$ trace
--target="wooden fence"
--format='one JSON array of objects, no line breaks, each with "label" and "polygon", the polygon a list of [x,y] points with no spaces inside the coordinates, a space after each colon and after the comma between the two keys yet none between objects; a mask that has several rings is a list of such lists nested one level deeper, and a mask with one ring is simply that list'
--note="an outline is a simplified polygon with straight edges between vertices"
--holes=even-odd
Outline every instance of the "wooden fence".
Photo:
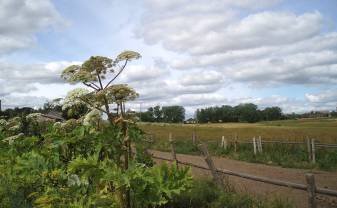
[{"label": "wooden fence", "polygon": [[[177,166],[180,164],[211,171],[212,176],[215,183],[222,189],[226,189],[226,183],[223,182],[221,175],[227,175],[234,176],[250,180],[261,182],[278,186],[286,187],[304,191],[306,191],[308,195],[308,200],[309,208],[316,208],[316,195],[319,194],[335,197],[337,197],[337,191],[316,186],[314,174],[310,173],[306,173],[305,177],[307,184],[302,184],[279,180],[258,176],[242,173],[224,169],[220,169],[216,168],[205,143],[199,144],[198,147],[202,154],[207,165],[206,167],[196,164],[189,162],[179,161],[177,158],[173,138],[170,132],[169,138],[171,149],[171,159],[166,158],[152,155],[154,159],[164,160],[168,161],[175,162]],[[248,143],[253,143],[254,152],[262,151],[262,143],[275,143],[298,144],[306,144],[303,142],[294,142],[274,141],[262,141],[261,137],[257,138],[254,137],[251,142],[234,140],[234,145],[241,142]],[[315,144],[315,140],[308,140],[307,143],[313,153],[310,157],[314,157],[315,147],[320,144],[323,145],[322,143]],[[222,147],[226,147],[228,143],[223,136],[221,142]]]},{"label": "wooden fence", "polygon": [[258,153],[262,153],[263,151],[263,144],[283,144],[302,145],[306,145],[306,147],[308,154],[308,160],[312,162],[312,163],[316,163],[316,148],[337,148],[337,144],[333,144],[323,143],[316,142],[316,140],[312,138],[311,139],[307,138],[304,142],[298,141],[284,141],[266,140],[262,140],[261,136],[252,138],[252,141],[242,140],[237,140],[236,136],[234,140],[229,140],[222,136],[220,144],[220,147],[226,149],[227,149],[230,143],[234,144],[234,148],[236,152],[237,150],[237,145],[240,144],[252,144],[252,147],[255,155]]}]

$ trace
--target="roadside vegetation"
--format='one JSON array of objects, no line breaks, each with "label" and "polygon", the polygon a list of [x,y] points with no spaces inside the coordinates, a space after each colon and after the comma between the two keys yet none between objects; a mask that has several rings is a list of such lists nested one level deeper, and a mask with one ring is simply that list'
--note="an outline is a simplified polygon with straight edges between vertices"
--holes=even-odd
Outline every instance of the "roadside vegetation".
[{"label": "roadside vegetation", "polygon": [[173,198],[173,200],[167,204],[162,207],[165,208],[241,208],[245,207],[254,208],[290,208],[294,207],[290,200],[284,199],[275,198],[263,199],[254,198],[254,197],[233,191],[222,192],[213,182],[206,178],[200,178],[197,180],[193,180],[190,191],[185,192],[178,196]]}]

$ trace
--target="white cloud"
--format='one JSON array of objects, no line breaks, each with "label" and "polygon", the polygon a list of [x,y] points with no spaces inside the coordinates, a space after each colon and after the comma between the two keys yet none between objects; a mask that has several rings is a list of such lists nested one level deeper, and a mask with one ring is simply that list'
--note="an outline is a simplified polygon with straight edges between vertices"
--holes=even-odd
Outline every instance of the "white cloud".
[{"label": "white cloud", "polygon": [[167,58],[167,63],[171,69],[185,69],[185,78],[181,78],[181,83],[185,85],[191,85],[193,79],[197,85],[199,80],[207,83],[207,79],[202,76],[194,76],[196,69],[203,71],[216,71],[222,78],[213,82],[223,83],[224,77],[228,82],[237,83],[247,83],[251,86],[265,87],[280,86],[287,84],[296,85],[329,85],[337,83],[337,73],[336,69],[337,59],[337,32],[323,31],[326,20],[319,11],[306,12],[301,14],[285,11],[275,10],[271,11],[265,10],[260,12],[253,6],[262,3],[263,8],[277,4],[279,1],[268,2],[272,5],[263,4],[264,1],[227,1],[213,0],[205,2],[197,1],[161,1],[149,0],[142,24],[138,29],[138,37],[151,44],[162,44],[166,49],[178,53],[174,58]]},{"label": "white cloud", "polygon": [[266,8],[272,6],[276,5],[278,3],[282,0],[238,0],[234,1],[230,0],[211,0],[206,2],[203,0],[195,0],[192,2],[188,0],[145,0],[145,2],[150,9],[158,12],[159,13],[164,12],[170,10],[182,9],[193,12],[196,11],[212,11],[216,8],[220,10],[226,8],[232,7],[248,9]]},{"label": "white cloud", "polygon": [[[162,43],[167,49],[182,52],[187,52],[191,54],[200,55],[211,54],[236,50],[254,48],[262,46],[275,46],[293,43],[299,41],[312,37],[320,33],[323,25],[323,17],[319,12],[305,13],[301,15],[297,15],[289,12],[273,12],[267,11],[248,15],[240,20],[237,14],[238,12],[231,7],[232,5],[222,1],[209,1],[202,3],[199,1],[188,2],[188,5],[184,6],[185,1],[176,1],[175,3],[165,4],[160,4],[159,8],[167,6],[169,9],[158,12],[157,6],[149,6],[148,15],[144,17],[142,24],[138,28],[137,34],[148,43]],[[179,3],[179,7],[171,6]],[[251,4],[255,1],[249,1]],[[226,6],[218,6],[223,4]],[[208,8],[205,12],[205,7]],[[193,7],[193,12],[190,11]]]},{"label": "white cloud", "polygon": [[0,3],[0,54],[7,53],[20,49],[25,48],[30,46],[36,41],[35,34],[36,33],[47,27],[57,25],[64,24],[64,20],[60,16],[53,5],[50,0],[1,0]]},{"label": "white cloud", "polygon": [[160,78],[165,75],[167,75],[169,74],[168,70],[162,69],[159,68],[155,66],[135,65],[129,65],[131,66],[127,66],[127,67],[123,73],[121,75],[120,80],[126,82],[132,82],[147,81],[154,80]]},{"label": "white cloud", "polygon": [[37,64],[23,65],[13,64],[5,62],[0,62],[1,71],[0,82],[0,95],[4,96],[13,93],[26,93],[38,89],[33,85],[37,83],[44,84],[65,83],[60,76],[63,69],[70,65],[81,63],[77,62],[57,61],[59,62],[53,62]]},{"label": "white cloud", "polygon": [[38,108],[48,101],[49,100],[45,97],[31,96],[16,96],[10,95],[1,98],[2,106],[3,109],[17,107],[25,107]]},{"label": "white cloud", "polygon": [[180,83],[185,86],[198,85],[211,85],[218,84],[222,83],[223,79],[223,75],[221,73],[214,71],[196,71],[186,75],[181,78]]},{"label": "white cloud", "polygon": [[328,103],[332,103],[333,105],[337,105],[337,90],[327,90],[329,91],[325,91],[317,93],[311,94],[309,93],[305,94],[305,96],[309,102],[321,104]]}]

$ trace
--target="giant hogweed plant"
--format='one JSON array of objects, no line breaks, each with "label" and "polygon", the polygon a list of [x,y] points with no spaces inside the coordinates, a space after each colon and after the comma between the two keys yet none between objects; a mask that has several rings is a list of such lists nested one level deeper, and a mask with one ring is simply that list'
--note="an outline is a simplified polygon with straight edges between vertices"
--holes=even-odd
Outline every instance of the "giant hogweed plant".
[{"label": "giant hogweed plant", "polygon": [[[74,207],[78,208],[119,207],[123,208],[156,207],[165,204],[173,197],[188,189],[191,181],[188,168],[177,169],[175,165],[171,166],[166,165],[154,166],[142,151],[143,133],[138,129],[131,116],[125,112],[125,102],[135,99],[138,94],[126,85],[112,83],[120,75],[131,60],[141,58],[137,52],[127,51],[118,55],[116,59],[112,59],[104,57],[92,57],[81,65],[70,66],[63,71],[62,78],[72,83],[83,83],[88,89],[79,89],[69,92],[63,103],[63,107],[75,114],[86,106],[90,111],[79,119],[71,119],[61,123],[54,123],[52,128],[38,128],[43,126],[38,115],[29,115],[27,121],[37,134],[19,134],[20,124],[14,125],[19,122],[1,121],[1,126],[11,126],[13,131],[8,134],[5,127],[1,129],[3,135],[12,135],[1,142],[0,147],[0,207]],[[108,122],[101,121],[101,113],[107,114]],[[109,111],[112,105],[116,107],[116,111]],[[131,150],[137,150],[135,155]]]}]

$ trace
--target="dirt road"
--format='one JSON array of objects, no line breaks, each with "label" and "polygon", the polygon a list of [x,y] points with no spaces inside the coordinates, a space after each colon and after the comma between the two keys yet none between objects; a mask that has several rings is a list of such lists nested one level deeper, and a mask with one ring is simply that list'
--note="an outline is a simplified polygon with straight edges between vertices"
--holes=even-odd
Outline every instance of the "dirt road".
[{"label": "dirt road", "polygon": [[[249,163],[225,158],[213,157],[214,162],[217,168],[224,169],[253,175],[260,176],[297,183],[306,184],[304,174],[309,171],[315,175],[316,183],[318,187],[337,190],[337,172],[314,171],[306,170],[285,168],[260,164]],[[304,191],[292,189],[290,188],[277,186],[255,181],[240,178],[233,176],[229,176],[230,183],[234,186],[237,191],[252,194],[258,197],[266,198],[279,197],[293,202],[296,207],[303,208],[308,207],[307,198],[307,193]],[[208,167],[201,156],[197,156],[178,154],[177,155],[178,160]],[[337,198],[317,195],[318,207],[337,207]],[[195,168],[192,168],[192,174],[195,176],[207,176],[211,173],[207,171]],[[171,158],[171,154],[170,153],[151,150],[150,152],[155,156]]]}]

